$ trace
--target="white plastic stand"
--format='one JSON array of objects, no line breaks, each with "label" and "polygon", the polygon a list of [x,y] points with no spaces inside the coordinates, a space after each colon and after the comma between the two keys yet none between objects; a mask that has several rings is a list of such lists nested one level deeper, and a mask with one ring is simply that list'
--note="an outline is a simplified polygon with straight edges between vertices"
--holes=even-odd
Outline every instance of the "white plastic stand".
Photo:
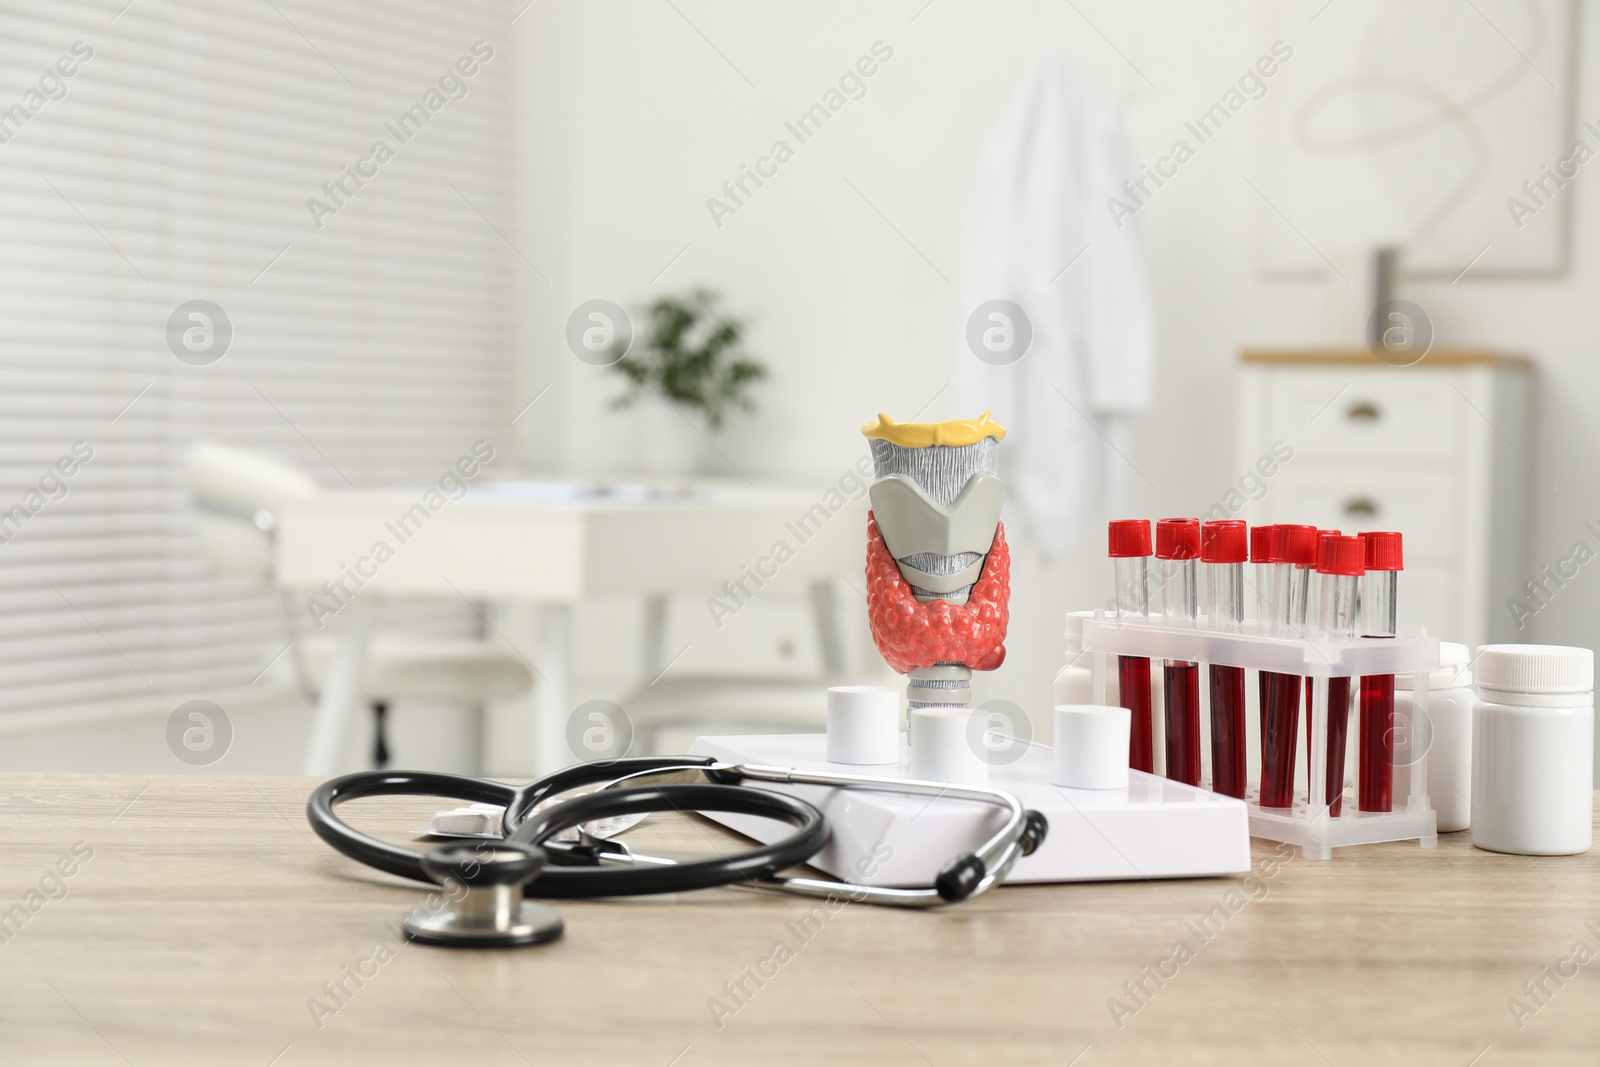
[{"label": "white plastic stand", "polygon": [[[1429,673],[1440,668],[1439,640],[1429,637],[1327,639],[1316,636],[1305,638],[1171,626],[1152,621],[1109,618],[1102,612],[1083,622],[1083,646],[1092,656],[1092,689],[1096,703],[1107,703],[1107,682],[1115,656],[1148,657],[1156,664],[1165,659],[1232,666],[1326,680],[1329,676],[1414,675],[1412,698],[1417,711],[1413,735],[1428,729]],[[1308,796],[1325,796],[1327,718],[1327,686],[1316,684],[1308,717],[1311,747],[1307,776],[1309,793],[1296,791],[1293,808],[1261,807],[1256,787],[1247,792],[1250,836],[1296,844],[1307,859],[1330,859],[1334,847],[1414,839],[1424,848],[1437,845],[1436,818],[1427,794],[1427,738],[1414,735],[1409,746],[1410,795],[1396,800],[1397,810],[1384,813],[1358,811],[1347,801],[1339,817],[1330,817],[1326,804],[1309,805]]]},{"label": "white plastic stand", "polygon": [[983,786],[987,784],[989,767],[982,755],[987,717],[985,713],[966,707],[910,708],[908,718],[909,765],[906,776],[921,780],[967,786]]},{"label": "white plastic stand", "polygon": [[1059,786],[1088,789],[1111,789],[1126,788],[1129,779],[1131,714],[1127,708],[1102,705],[1058,705],[1053,710],[1054,769],[1051,782]]},{"label": "white plastic stand", "polygon": [[[1131,772],[1127,787],[1119,789],[1074,789],[1052,786],[1053,751],[1047,746],[1018,742],[1002,751],[1016,760],[989,766],[988,786],[1009,792],[1049,821],[1045,841],[1032,855],[1019,858],[1007,884],[1207,876],[1249,872],[1251,862],[1246,807],[1241,801],[1139,772]],[[833,829],[831,841],[810,863],[831,875],[874,886],[926,886],[949,859],[978,846],[1002,825],[1003,815],[995,806],[962,800],[853,788],[848,790],[763,782],[760,786],[801,797],[821,807]],[[828,764],[824,735],[701,736],[689,751],[728,761],[909,779],[909,751],[902,736],[901,761],[889,767],[860,768]],[[765,844],[789,833],[788,827],[769,819],[721,813],[706,815]]]},{"label": "white plastic stand", "polygon": [[835,764],[864,766],[892,764],[898,759],[902,692],[897,688],[874,686],[834,686],[829,688],[827,700],[827,747],[829,760]]}]

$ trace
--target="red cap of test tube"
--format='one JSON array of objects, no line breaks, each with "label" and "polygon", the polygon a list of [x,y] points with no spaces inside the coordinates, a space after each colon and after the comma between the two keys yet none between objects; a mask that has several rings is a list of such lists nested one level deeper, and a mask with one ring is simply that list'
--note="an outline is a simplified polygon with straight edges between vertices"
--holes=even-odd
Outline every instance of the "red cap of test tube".
[{"label": "red cap of test tube", "polygon": [[1316,571],[1321,574],[1352,576],[1362,576],[1366,569],[1366,548],[1361,537],[1348,537],[1335,534],[1328,534],[1317,539]]},{"label": "red cap of test tube", "polygon": [[1403,570],[1402,534],[1397,532],[1364,532],[1361,536],[1365,543],[1365,566],[1367,570],[1388,571],[1398,571]]},{"label": "red cap of test tube", "polygon": [[1198,518],[1167,518],[1158,520],[1156,525],[1155,558],[1166,560],[1186,560],[1199,558],[1201,543],[1201,527]]},{"label": "red cap of test tube", "polygon": [[1109,556],[1113,558],[1148,557],[1152,554],[1151,525],[1148,519],[1112,520],[1108,528]]},{"label": "red cap of test tube", "polygon": [[1249,534],[1250,562],[1257,563],[1271,563],[1274,552],[1277,526],[1272,525],[1264,525],[1251,528]]},{"label": "red cap of test tube", "polygon": [[1318,530],[1315,526],[1305,525],[1281,525],[1277,527],[1278,534],[1273,562],[1294,564],[1295,566],[1307,568],[1313,567],[1316,561],[1316,550]]},{"label": "red cap of test tube", "polygon": [[1209,563],[1244,563],[1248,555],[1248,537],[1246,524],[1241,520],[1220,520],[1203,523],[1200,532],[1200,560]]}]

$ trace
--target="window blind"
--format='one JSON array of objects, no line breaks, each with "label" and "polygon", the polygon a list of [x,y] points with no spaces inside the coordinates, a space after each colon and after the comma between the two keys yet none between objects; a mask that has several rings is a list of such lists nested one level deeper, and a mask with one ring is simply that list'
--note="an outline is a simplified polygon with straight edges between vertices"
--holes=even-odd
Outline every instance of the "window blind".
[{"label": "window blind", "polygon": [[[217,4],[210,0],[0,3],[0,713],[169,701],[249,686],[286,641],[276,595],[209,576],[194,547],[181,467],[185,446],[202,437],[277,451],[333,490],[432,483],[455,458],[506,423],[509,330],[505,294],[508,205],[510,57],[502,53],[512,12],[501,2],[286,0]],[[179,358],[169,344],[168,317],[194,299],[221,307],[233,334],[224,356]],[[459,602],[391,612],[388,622],[459,631],[477,618]]]}]

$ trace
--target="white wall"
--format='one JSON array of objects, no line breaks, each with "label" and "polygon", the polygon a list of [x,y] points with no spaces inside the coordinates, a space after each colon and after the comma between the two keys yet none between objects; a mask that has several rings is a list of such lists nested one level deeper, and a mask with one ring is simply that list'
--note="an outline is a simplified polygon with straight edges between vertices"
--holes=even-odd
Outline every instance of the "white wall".
[{"label": "white wall", "polygon": [[[600,296],[629,305],[700,282],[716,286],[757,319],[751,346],[774,368],[759,418],[734,425],[722,447],[744,473],[825,487],[863,448],[856,428],[876,411],[914,413],[952,377],[962,225],[971,158],[991,118],[1030,60],[1048,43],[1064,46],[1124,115],[1135,158],[1152,159],[1272,41],[1266,2],[1148,3],[940,0],[747,4],[724,0],[620,0],[607,4],[531,4],[495,45],[521,74],[516,136],[506,145],[523,174],[503,266],[517,288],[518,377],[508,411],[552,386],[516,424],[525,463],[535,469],[620,473],[635,462],[634,420],[607,410],[611,379],[569,355],[560,339],[570,309]],[[1352,342],[1354,327],[1329,322],[1325,290],[1313,283],[1263,282],[1254,271],[1253,230],[1258,221],[1259,110],[1246,109],[1138,215],[1159,317],[1162,382],[1142,467],[1155,485],[1144,500],[1146,514],[1193,513],[1213,503],[1238,477],[1230,439],[1235,355],[1240,347]],[[1600,221],[1591,203],[1592,167],[1566,191],[1574,210],[1573,266],[1557,280],[1409,284],[1404,294],[1428,308],[1443,345],[1496,347],[1533,356],[1540,370],[1538,446],[1532,458],[1556,488],[1529,470],[1536,502],[1531,570],[1568,553],[1589,519],[1600,520],[1600,490],[1588,473],[1600,449],[1600,423],[1589,412],[1600,391],[1600,363],[1588,354]],[[1100,600],[1107,582],[1098,543],[1052,566],[1025,556],[1016,562],[1010,660],[978,690],[1040,708],[1060,650],[1060,612]],[[715,226],[705,203],[879,39],[895,53],[854,99],[734,216]],[[131,749],[114,731],[64,723],[34,737],[19,728],[0,741],[5,766],[126,767]],[[636,656],[617,642],[635,621],[631,604],[601,604],[580,619],[585,680],[577,696],[616,695]],[[1587,566],[1527,628],[1528,639],[1594,645],[1600,641],[1600,581]],[[1342,18],[1344,5],[1307,1],[1283,6],[1296,49],[1316,49],[1321,20]],[[1583,68],[1600,57],[1600,24],[1580,24],[1578,118],[1600,117],[1600,96]],[[761,642],[733,626],[771,625],[764,612],[742,612],[703,652],[741,657]],[[396,723],[402,750],[435,750],[439,718],[421,708]],[[243,728],[303,736],[303,714],[276,713]],[[292,771],[299,743],[261,744]],[[691,602],[675,613],[705,634],[703,613]],[[142,765],[169,767],[176,762],[154,748]],[[961,409],[948,392],[930,417]],[[450,763],[470,765],[471,753],[451,751]]]},{"label": "white wall", "polygon": [[[523,433],[529,462],[556,470],[626,470],[634,457],[630,419],[604,409],[612,380],[566,353],[559,332],[569,309],[596,295],[629,304],[694,283],[710,283],[758,318],[751,345],[775,370],[758,418],[734,426],[723,449],[749,475],[825,483],[863,448],[856,427],[879,409],[908,417],[950,380],[954,360],[963,211],[972,157],[988,122],[1031,59],[1049,42],[1062,44],[1121,110],[1137,158],[1153,159],[1272,42],[1262,3],[983,3],[976,0],[746,4],[726,0],[636,1],[599,5],[536,5],[519,22],[528,80],[521,123],[527,172],[522,230],[550,285],[525,270],[524,396],[554,381]],[[1310,282],[1265,282],[1255,274],[1252,235],[1259,204],[1246,179],[1259,174],[1258,114],[1245,110],[1138,215],[1159,317],[1161,386],[1144,462],[1147,514],[1197,513],[1237,481],[1231,441],[1235,357],[1241,346],[1352,343],[1359,327],[1328,322],[1324,289]],[[1583,174],[1576,195],[1576,252],[1570,274],[1554,281],[1407,284],[1404,292],[1431,312],[1440,345],[1489,346],[1532,355],[1541,369],[1538,463],[1560,489],[1536,479],[1536,562],[1566,552],[1585,518],[1600,517],[1600,494],[1585,473],[1600,450],[1600,422],[1588,414],[1600,390],[1600,364],[1587,353],[1598,229]],[[980,692],[1038,705],[1059,656],[1060,611],[1101,597],[1106,568],[1096,543],[1056,566],[1018,560],[1010,661]],[[895,50],[859,100],[852,101],[734,216],[715,226],[705,202],[784,132],[783,128],[879,39]],[[1600,636],[1600,579],[1585,572],[1529,627],[1529,638],[1594,645]],[[1316,2],[1286,8],[1296,49],[1317,48]],[[1580,117],[1600,114],[1590,77],[1577,96]],[[1588,20],[1580,55],[1600,57],[1595,20]],[[949,393],[930,415],[960,409]]]}]

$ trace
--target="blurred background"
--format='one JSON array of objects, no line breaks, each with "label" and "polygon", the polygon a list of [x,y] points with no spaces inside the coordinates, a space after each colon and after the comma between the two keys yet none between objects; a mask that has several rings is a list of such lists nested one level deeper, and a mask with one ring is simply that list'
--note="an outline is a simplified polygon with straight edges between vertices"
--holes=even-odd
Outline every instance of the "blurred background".
[{"label": "blurred background", "polygon": [[[1052,3],[925,0],[740,4],[724,0],[378,2],[284,0],[46,0],[0,4],[0,768],[291,774],[389,763],[513,774],[628,743],[668,748],[703,726],[819,724],[823,683],[886,679],[866,632],[861,571],[863,422],[993,415],[1011,431],[1001,449],[1015,557],[1008,661],[974,688],[1043,728],[1067,610],[1101,606],[1111,594],[1102,523],[1114,514],[1226,517],[1405,532],[1404,624],[1473,645],[1494,639],[1593,645],[1600,636],[1600,492],[1591,471],[1600,447],[1600,364],[1589,350],[1600,222],[1592,201],[1600,106],[1591,76],[1600,27],[1567,0]],[[645,542],[712,558],[658,583],[621,566]],[[429,525],[423,550],[383,530],[420,500]],[[822,505],[815,544],[785,526]],[[796,561],[760,562],[782,540]],[[380,539],[396,557],[361,562]]]}]

